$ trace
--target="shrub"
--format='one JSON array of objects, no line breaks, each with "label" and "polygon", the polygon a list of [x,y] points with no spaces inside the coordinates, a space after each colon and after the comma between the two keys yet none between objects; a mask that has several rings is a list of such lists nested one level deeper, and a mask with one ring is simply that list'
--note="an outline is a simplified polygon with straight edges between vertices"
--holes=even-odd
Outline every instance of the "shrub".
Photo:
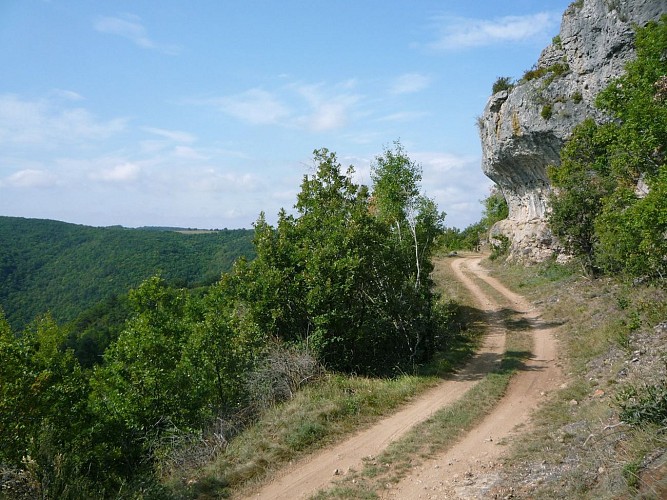
[{"label": "shrub", "polygon": [[313,381],[323,374],[323,369],[313,354],[306,349],[276,343],[270,350],[257,369],[250,373],[247,384],[250,400],[257,410],[262,410],[270,407],[279,402],[291,399],[298,390],[306,384]]},{"label": "shrub", "polygon": [[507,254],[509,250],[510,240],[507,236],[500,234],[494,236],[489,240],[491,241],[492,251],[491,255],[489,256],[490,260],[495,260]]},{"label": "shrub", "polygon": [[646,424],[653,424],[661,426],[667,426],[667,378],[654,385],[646,385],[641,388],[630,386],[619,393],[616,401],[621,410],[620,414],[620,418],[627,423],[634,426],[642,426]]},{"label": "shrub", "polygon": [[510,77],[498,77],[492,86],[492,90],[493,94],[506,90],[510,90],[514,87],[514,83],[512,81]]},{"label": "shrub", "polygon": [[522,82],[525,82],[540,78],[548,74],[552,74],[547,80],[546,85],[550,84],[556,78],[563,75],[569,71],[569,65],[565,62],[559,62],[546,67],[534,67],[526,71],[521,79]]},{"label": "shrub", "polygon": [[560,35],[556,35],[552,40],[552,43],[556,48],[561,49],[562,47],[562,41]]},{"label": "shrub", "polygon": [[548,120],[552,117],[553,111],[553,107],[551,104],[547,104],[543,106],[543,107],[540,114],[543,119]]}]

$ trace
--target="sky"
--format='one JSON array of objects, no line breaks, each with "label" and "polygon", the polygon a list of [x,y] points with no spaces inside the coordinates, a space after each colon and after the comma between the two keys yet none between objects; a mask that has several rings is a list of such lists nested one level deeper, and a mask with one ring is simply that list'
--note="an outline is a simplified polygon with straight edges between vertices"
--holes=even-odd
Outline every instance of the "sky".
[{"label": "sky", "polygon": [[497,76],[519,77],[535,63],[542,49],[558,34],[561,17],[570,0],[327,0],[113,0],[0,0],[0,215],[50,219],[95,226],[170,226],[200,228],[250,228],[262,210],[272,223],[281,207],[291,213],[303,176],[314,173],[313,151],[323,147],[335,152],[342,166],[354,165],[356,182],[369,185],[371,163],[397,140],[423,171],[422,189],[446,213],[445,226],[463,228],[480,219],[483,200],[493,183],[481,172],[481,146],[476,126]]}]

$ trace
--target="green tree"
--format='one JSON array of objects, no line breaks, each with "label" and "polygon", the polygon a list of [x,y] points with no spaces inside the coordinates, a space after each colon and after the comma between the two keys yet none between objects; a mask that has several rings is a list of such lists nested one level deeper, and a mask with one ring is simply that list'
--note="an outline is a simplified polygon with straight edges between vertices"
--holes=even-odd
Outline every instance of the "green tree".
[{"label": "green tree", "polygon": [[554,191],[550,199],[550,208],[549,223],[552,230],[558,237],[566,250],[570,253],[581,256],[587,270],[593,270],[595,266],[595,253],[598,237],[595,228],[595,220],[602,211],[604,199],[613,189],[613,181],[610,177],[610,168],[607,156],[608,148],[614,140],[616,126],[612,124],[600,127],[590,118],[575,128],[572,136],[561,152],[561,166],[548,168],[548,172]]},{"label": "green tree", "polygon": [[226,414],[238,408],[245,398],[244,386],[245,380],[265,342],[265,338],[246,310],[245,303],[241,301],[234,285],[236,280],[232,275],[225,275],[221,281],[211,287],[202,299],[192,331],[184,348],[180,365],[191,382],[191,390],[203,412],[211,417],[220,414]]},{"label": "green tree", "polygon": [[382,157],[391,175],[377,177],[380,190],[370,195],[367,188],[352,182],[352,166],[344,172],[335,154],[325,149],[314,151],[315,173],[304,177],[292,217],[281,211],[276,229],[271,227],[262,214],[255,225],[256,261],[237,266],[237,277],[243,285],[236,285],[245,304],[261,332],[291,342],[303,343],[317,355],[320,361],[332,369],[362,373],[387,373],[421,359],[429,353],[430,313],[433,297],[430,291],[430,255],[440,228],[441,215],[431,200],[418,196],[418,173],[416,167],[400,149]]},{"label": "green tree", "polygon": [[86,377],[75,357],[72,350],[64,347],[68,332],[56,324],[49,315],[36,319],[19,335],[14,334],[1,313],[0,315],[0,463],[21,468],[24,460],[29,460],[41,486],[41,493],[50,498],[65,498],[65,492],[72,491],[71,478],[83,475],[86,469],[85,449],[86,445],[85,432],[90,424],[90,416],[87,410],[88,385]]},{"label": "green tree", "polygon": [[93,430],[100,444],[96,453],[108,461],[107,466],[120,477],[130,477],[141,468],[140,464],[146,466],[145,455],[162,432],[172,427],[184,428],[201,423],[207,414],[208,407],[199,399],[201,394],[198,381],[190,376],[192,371],[188,362],[183,360],[183,351],[190,335],[192,319],[186,292],[170,287],[160,277],[152,277],[128,295],[134,314],[117,340],[105,352],[103,365],[95,367],[91,380],[91,408],[97,420]]},{"label": "green tree", "polygon": [[484,208],[483,209],[481,221],[488,230],[497,222],[506,219],[509,215],[509,208],[505,197],[500,189],[494,184],[488,196],[480,201]]},{"label": "green tree", "polygon": [[377,156],[371,167],[371,176],[373,183],[372,204],[374,213],[379,220],[393,229],[398,242],[398,246],[410,248],[414,282],[417,288],[421,285],[422,276],[427,276],[430,271],[430,258],[435,247],[435,238],[442,233],[445,214],[438,212],[436,203],[420,194],[422,170],[418,164],[411,160],[400,143],[395,141],[393,149],[386,149],[382,155]]},{"label": "green tree", "polygon": [[597,106],[614,118],[613,122],[600,125],[588,120],[578,126],[561,154],[561,167],[548,170],[555,189],[551,202],[550,226],[568,251],[583,258],[587,266],[611,272],[626,272],[632,275],[664,276],[667,271],[667,240],[663,237],[667,232],[667,200],[663,195],[666,189],[667,104],[663,87],[667,66],[667,14],[658,22],[653,22],[638,30],[636,38],[637,58],[626,66],[625,74],[611,83],[596,99]]}]

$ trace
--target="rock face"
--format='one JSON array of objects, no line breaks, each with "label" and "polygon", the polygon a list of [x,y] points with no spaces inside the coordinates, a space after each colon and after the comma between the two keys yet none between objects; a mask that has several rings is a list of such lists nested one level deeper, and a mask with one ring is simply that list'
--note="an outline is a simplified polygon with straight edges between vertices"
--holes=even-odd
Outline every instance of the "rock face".
[{"label": "rock face", "polygon": [[577,0],[568,7],[563,16],[560,33],[542,53],[534,69],[530,71],[513,87],[499,92],[490,97],[479,122],[483,153],[483,172],[500,187],[509,205],[509,218],[494,225],[490,236],[505,235],[510,241],[510,259],[522,261],[541,261],[558,251],[558,245],[547,228],[545,217],[550,187],[546,172],[547,165],[559,165],[559,151],[575,126],[589,116],[601,122],[606,119],[593,105],[596,94],[614,78],[622,74],[625,63],[634,57],[634,25],[642,26],[667,12],[667,0]]}]

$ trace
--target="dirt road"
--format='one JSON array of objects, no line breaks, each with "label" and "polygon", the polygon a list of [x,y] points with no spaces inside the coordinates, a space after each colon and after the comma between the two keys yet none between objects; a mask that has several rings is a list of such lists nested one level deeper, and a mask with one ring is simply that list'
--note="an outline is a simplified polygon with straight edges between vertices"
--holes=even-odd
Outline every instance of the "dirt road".
[{"label": "dirt road", "polygon": [[[352,469],[361,470],[363,457],[378,455],[391,442],[398,439],[416,424],[428,418],[436,411],[456,401],[500,362],[504,349],[506,330],[498,312],[504,307],[509,307],[521,313],[534,327],[534,358],[526,363],[528,369],[515,376],[506,395],[490,415],[452,448],[435,459],[422,465],[400,483],[381,495],[385,498],[399,499],[414,498],[475,498],[493,483],[493,471],[489,467],[503,451],[500,441],[509,437],[516,426],[527,422],[531,411],[543,397],[544,393],[558,386],[561,376],[555,365],[556,345],[552,331],[540,324],[537,311],[522,297],[512,292],[487,274],[480,265],[481,257],[452,259],[451,265],[459,281],[471,291],[479,308],[485,312],[489,323],[488,333],[480,350],[461,371],[413,401],[402,410],[353,436],[336,446],[322,451],[289,467],[282,475],[254,494],[252,498],[271,499],[293,499],[306,498],[325,487],[340,474]],[[503,297],[503,305],[477,285],[476,280],[483,280]]]}]

